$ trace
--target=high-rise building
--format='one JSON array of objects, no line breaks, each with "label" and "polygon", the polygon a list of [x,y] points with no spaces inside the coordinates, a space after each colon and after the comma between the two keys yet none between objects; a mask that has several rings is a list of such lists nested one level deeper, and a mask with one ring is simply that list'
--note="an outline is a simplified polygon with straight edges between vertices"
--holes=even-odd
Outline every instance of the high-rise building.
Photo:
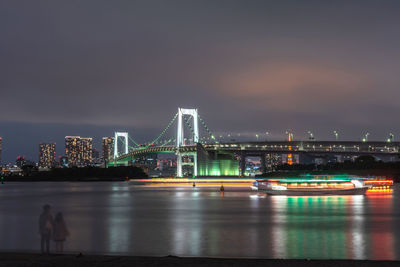
[{"label": "high-rise building", "polygon": [[92,164],[93,160],[93,145],[92,138],[81,138],[82,147],[81,166],[87,166]]},{"label": "high-rise building", "polygon": [[79,167],[91,165],[92,161],[92,138],[82,138],[79,136],[65,136],[65,154],[68,160],[68,164],[70,167],[75,166],[79,166]]},{"label": "high-rise building", "polygon": [[105,164],[113,154],[114,153],[113,149],[114,145],[114,137],[103,137],[102,142],[102,159]]},{"label": "high-rise building", "polygon": [[39,146],[39,167],[46,168],[51,168],[55,166],[56,159],[55,158],[55,153],[56,143],[41,143]]},{"label": "high-rise building", "polygon": [[0,137],[0,166],[2,163],[2,137]]},{"label": "high-rise building", "polygon": [[77,136],[66,136],[65,139],[65,156],[67,157],[69,166],[78,166],[80,157],[81,149],[81,138]]}]

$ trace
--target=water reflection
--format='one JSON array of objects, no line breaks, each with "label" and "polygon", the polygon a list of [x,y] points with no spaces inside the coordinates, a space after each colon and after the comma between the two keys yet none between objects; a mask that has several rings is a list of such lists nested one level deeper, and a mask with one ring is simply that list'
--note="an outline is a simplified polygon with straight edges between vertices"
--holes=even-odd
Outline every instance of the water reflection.
[{"label": "water reflection", "polygon": [[108,251],[112,253],[117,253],[131,247],[131,231],[133,227],[132,222],[130,211],[130,207],[135,204],[131,200],[131,194],[124,188],[113,186],[112,188],[112,192],[109,196],[109,205],[108,214],[106,217],[108,221],[107,230],[108,228]]},{"label": "water reflection", "polygon": [[330,258],[383,259],[400,260],[400,206],[395,204],[400,195],[398,188],[390,195],[303,197],[269,196],[245,189],[226,190],[222,195],[218,188],[195,188],[175,189],[135,187],[125,183],[50,183],[14,184],[10,183],[0,191],[0,229],[8,229],[0,235],[0,250],[38,250],[37,223],[38,210],[46,202],[52,204],[54,211],[63,211],[72,234],[66,243],[68,252],[80,251],[86,253],[112,253],[138,255],[166,255],[228,257],[294,258]]},{"label": "water reflection", "polygon": [[[345,227],[348,218],[354,218],[348,214],[346,207],[352,204],[353,197],[349,196],[300,197],[293,197],[271,196],[272,209],[274,213],[272,230],[274,258],[347,258],[347,253],[346,234],[353,232]],[[357,201],[363,201],[363,199],[357,199]]]},{"label": "water reflection", "polygon": [[318,197],[297,197],[275,196],[270,197],[271,201],[272,225],[271,231],[272,243],[272,257],[277,258],[334,258],[339,259],[343,258],[364,259],[395,259],[400,256],[394,254],[394,243],[395,233],[393,217],[394,213],[392,197],[387,195],[376,195],[374,196],[340,196]]},{"label": "water reflection", "polygon": [[287,258],[286,254],[287,238],[286,232],[287,216],[287,205],[288,201],[286,196],[275,196],[270,198],[272,204],[271,208],[275,211],[271,213],[272,223],[273,223],[272,228],[271,237],[272,235],[272,258]]},{"label": "water reflection", "polygon": [[347,259],[348,258],[359,259],[363,259],[367,258],[366,251],[366,247],[365,233],[364,235],[365,229],[365,223],[364,225],[365,217],[364,213],[365,205],[365,196],[360,195],[358,196],[351,196],[352,204],[350,207],[351,217],[352,218],[351,223],[351,243],[347,246],[352,253],[348,255]]},{"label": "water reflection", "polygon": [[202,225],[203,227],[202,219],[203,201],[203,197],[201,192],[197,187],[192,190],[176,192],[175,194],[177,198],[172,199],[172,207],[169,220],[170,222],[169,229],[173,236],[170,245],[173,251],[178,255],[200,255],[200,248],[202,245]]},{"label": "water reflection", "polygon": [[393,202],[392,195],[372,195],[374,196],[369,196],[370,200],[368,207],[370,213],[375,214],[370,221],[370,226],[371,231],[369,244],[371,244],[370,251],[371,258],[378,259],[394,259],[394,248],[393,229],[394,227],[392,217],[393,206]]}]

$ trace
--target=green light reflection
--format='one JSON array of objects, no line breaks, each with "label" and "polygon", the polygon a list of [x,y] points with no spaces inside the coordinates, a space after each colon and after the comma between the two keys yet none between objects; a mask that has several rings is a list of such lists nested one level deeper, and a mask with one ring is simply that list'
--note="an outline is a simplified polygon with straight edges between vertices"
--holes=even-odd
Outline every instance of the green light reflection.
[{"label": "green light reflection", "polygon": [[311,258],[315,259],[320,258],[343,259],[347,258],[346,243],[346,201],[352,198],[338,196],[322,197],[285,197],[279,196],[276,200],[272,201],[273,205],[279,206],[285,216],[275,223],[274,232],[277,231],[280,233],[272,233],[273,241],[273,247],[278,247],[282,251],[275,251],[275,258]]}]

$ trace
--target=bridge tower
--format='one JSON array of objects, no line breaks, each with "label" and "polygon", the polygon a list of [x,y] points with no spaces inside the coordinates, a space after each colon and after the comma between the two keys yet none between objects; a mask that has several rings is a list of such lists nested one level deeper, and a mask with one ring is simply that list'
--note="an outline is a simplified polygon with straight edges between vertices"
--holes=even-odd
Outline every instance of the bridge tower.
[{"label": "bridge tower", "polygon": [[193,142],[197,144],[199,140],[198,119],[198,109],[190,109],[178,108],[178,120],[177,133],[176,144],[177,150],[176,154],[177,156],[177,177],[182,177],[183,175],[182,168],[183,164],[182,160],[182,156],[187,155],[193,155],[194,159],[194,164],[193,162],[194,170],[194,176],[197,176],[197,152],[182,152],[179,148],[186,146],[184,135],[184,129],[182,120],[184,119],[184,115],[192,116],[193,124]]},{"label": "bridge tower", "polygon": [[124,144],[122,153],[124,154],[128,154],[128,133],[126,132],[115,132],[114,141],[114,159],[118,157],[120,155],[118,149],[118,138],[123,138],[124,140]]}]

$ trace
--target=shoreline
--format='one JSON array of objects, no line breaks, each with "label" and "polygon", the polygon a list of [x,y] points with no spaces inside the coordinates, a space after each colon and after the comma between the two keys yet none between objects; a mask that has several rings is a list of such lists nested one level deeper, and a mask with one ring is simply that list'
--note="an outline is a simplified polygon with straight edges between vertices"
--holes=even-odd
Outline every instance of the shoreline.
[{"label": "shoreline", "polygon": [[[126,182],[125,178],[116,177],[118,178],[76,178],[72,179],[60,178],[45,179],[39,178],[28,178],[30,179],[22,178],[15,178],[17,179],[12,178],[6,179],[4,180],[4,184],[8,183],[9,182]],[[139,178],[142,179],[144,178]]]},{"label": "shoreline", "polygon": [[65,266],[147,266],[151,265],[158,266],[244,266],[278,266],[287,267],[294,266],[298,267],[305,266],[338,266],[339,264],[343,267],[350,266],[361,266],[365,267],[374,266],[398,266],[400,263],[399,261],[384,260],[361,260],[339,259],[330,260],[322,259],[264,259],[242,258],[222,258],[200,257],[186,257],[168,256],[162,257],[140,256],[126,256],[104,255],[66,254],[56,254],[44,255],[36,253],[20,253],[16,252],[0,253],[0,266],[56,266],[60,265]]},{"label": "shoreline", "polygon": [[[219,180],[236,179],[245,181],[250,179],[254,180],[262,178],[282,178],[295,177],[303,175],[317,176],[320,175],[329,175],[333,176],[338,175],[351,175],[368,177],[372,176],[379,177],[387,177],[393,179],[394,182],[400,182],[400,171],[387,169],[376,169],[356,170],[358,169],[349,170],[344,169],[342,170],[311,171],[303,170],[284,170],[271,172],[261,175],[240,177],[242,176],[201,177],[197,177],[197,179],[203,179],[207,178]],[[109,175],[102,175],[102,173],[98,173],[86,176],[85,175],[65,174],[62,175],[56,174],[50,177],[46,171],[43,175],[27,176],[4,176],[3,183],[10,182],[108,182],[127,181],[127,177],[129,181],[144,180],[154,178],[175,179],[193,179],[188,177],[181,178],[171,177],[148,177],[140,175],[122,174],[116,173]]]}]

